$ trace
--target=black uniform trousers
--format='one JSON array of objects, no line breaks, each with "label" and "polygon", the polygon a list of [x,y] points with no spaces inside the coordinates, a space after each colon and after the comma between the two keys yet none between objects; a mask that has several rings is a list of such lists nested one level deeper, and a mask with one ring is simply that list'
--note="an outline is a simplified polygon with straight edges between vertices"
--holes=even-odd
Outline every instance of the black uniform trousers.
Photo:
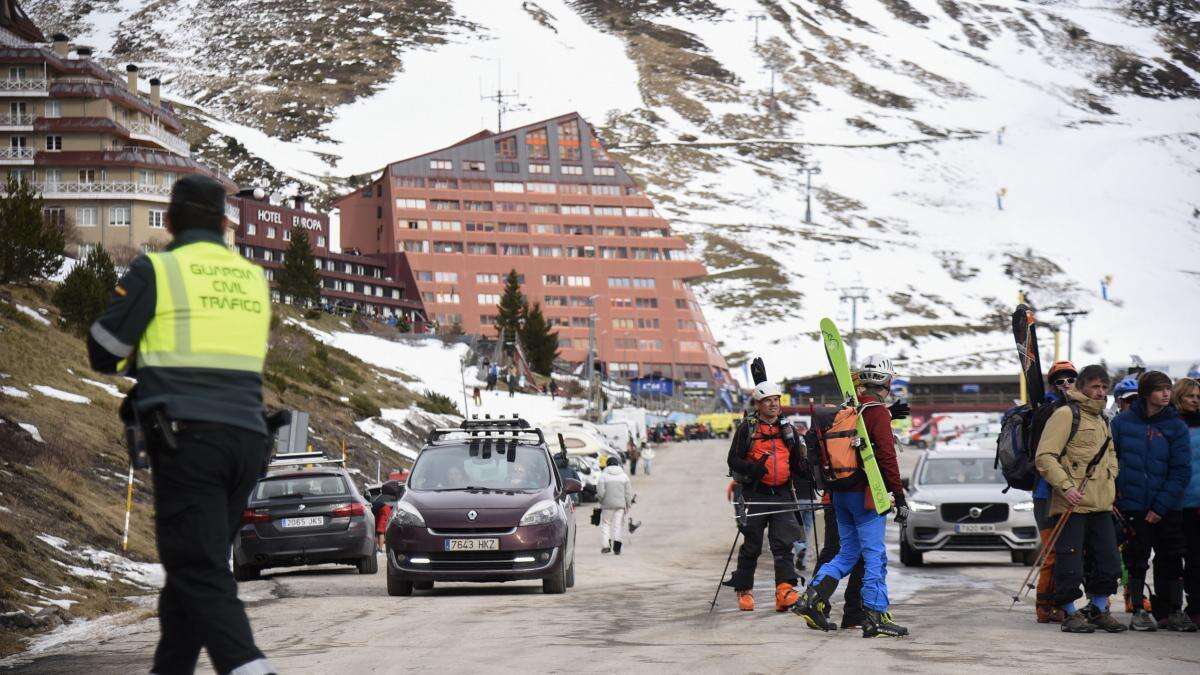
[{"label": "black uniform trousers", "polygon": [[208,424],[194,430],[184,429],[177,434],[177,448],[173,451],[154,441],[151,453],[155,499],[155,526],[160,559],[167,579],[159,598],[160,640],[155,653],[153,672],[162,675],[193,672],[201,649],[205,647],[215,668],[220,674],[265,657],[254,643],[249,621],[237,593],[237,584],[228,565],[230,550],[250,493],[265,466],[269,450],[266,436],[233,426]]},{"label": "black uniform trousers", "polygon": [[1146,574],[1149,569],[1152,551],[1156,598],[1153,602],[1155,615],[1165,618],[1171,611],[1178,611],[1183,608],[1173,604],[1182,601],[1180,582],[1183,571],[1183,560],[1186,550],[1183,528],[1183,515],[1180,510],[1164,513],[1158,523],[1151,524],[1145,520],[1146,511],[1121,512],[1127,537],[1122,552],[1124,563],[1129,575],[1129,593],[1135,607],[1139,606],[1144,594]]},{"label": "black uniform trousers", "polygon": [[[1088,513],[1072,513],[1064,525],[1055,546],[1054,583],[1054,605],[1062,606],[1081,598],[1080,585],[1083,584],[1088,596],[1108,596],[1116,592],[1121,574],[1121,560],[1116,539],[1116,531],[1111,511]],[[1062,514],[1051,516],[1051,528],[1055,525]]]},{"label": "black uniform trousers", "polygon": [[[758,559],[762,551],[765,531],[774,562],[775,583],[797,583],[798,575],[792,555],[793,543],[802,536],[794,511],[786,510],[794,507],[795,501],[790,486],[786,485],[776,487],[762,486],[746,487],[741,490],[746,502],[756,503],[747,507],[746,525],[738,525],[745,539],[738,552],[737,565],[728,583],[736,590],[750,590],[753,586],[753,581]],[[767,515],[754,515],[754,513],[784,511]]]},{"label": "black uniform trousers", "polygon": [[[845,589],[844,594],[845,607],[843,613],[843,624],[861,622],[862,612],[862,589],[864,574],[864,562],[861,556],[851,572],[848,584]],[[823,547],[818,558],[818,562],[813,573],[813,579],[818,575],[822,566],[832,560],[840,552],[840,539],[837,525],[836,514],[833,508],[827,506],[824,510],[824,528]]]}]

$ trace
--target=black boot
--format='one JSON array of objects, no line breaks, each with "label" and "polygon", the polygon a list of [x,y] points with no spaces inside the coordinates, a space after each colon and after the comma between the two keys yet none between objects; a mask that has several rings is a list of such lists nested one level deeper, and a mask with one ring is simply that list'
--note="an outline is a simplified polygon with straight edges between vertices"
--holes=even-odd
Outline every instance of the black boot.
[{"label": "black boot", "polygon": [[620,555],[622,550],[622,542],[618,540],[613,542],[613,553],[616,555]]},{"label": "black boot", "polygon": [[829,600],[836,588],[838,582],[833,577],[825,576],[818,583],[809,585],[800,601],[792,606],[792,611],[804,619],[809,628],[826,632],[836,630],[836,625],[828,621],[828,612]]},{"label": "black boot", "polygon": [[877,637],[900,637],[909,635],[908,629],[893,622],[890,612],[879,612],[864,607],[863,612],[862,634],[864,638]]}]

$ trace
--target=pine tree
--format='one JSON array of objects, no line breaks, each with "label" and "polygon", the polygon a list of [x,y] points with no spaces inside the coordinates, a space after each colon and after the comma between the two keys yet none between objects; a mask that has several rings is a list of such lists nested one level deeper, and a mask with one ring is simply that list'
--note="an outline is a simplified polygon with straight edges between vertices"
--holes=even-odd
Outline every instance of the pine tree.
[{"label": "pine tree", "polygon": [[316,261],[306,232],[302,229],[294,229],[291,242],[286,252],[284,264],[278,275],[278,282],[281,295],[291,297],[291,303],[301,306],[310,306],[319,304],[320,300],[321,281],[319,272],[316,268]]},{"label": "pine tree", "polygon": [[98,246],[85,260],[77,264],[61,285],[55,290],[52,299],[70,330],[81,336],[85,335],[91,324],[104,310],[118,281],[113,262],[103,246]]},{"label": "pine tree", "polygon": [[499,303],[496,324],[497,334],[503,332],[506,342],[513,340],[519,334],[521,325],[525,318],[527,303],[524,295],[521,291],[519,276],[514,268],[506,277],[504,291]]},{"label": "pine tree", "polygon": [[43,213],[43,201],[28,182],[19,180],[10,174],[0,195],[0,283],[25,283],[35,278],[53,275],[59,271],[65,251],[66,237],[63,227],[48,222]]},{"label": "pine tree", "polygon": [[554,361],[559,357],[558,340],[558,331],[552,331],[538,303],[534,303],[531,307],[526,307],[526,317],[519,334],[522,347],[531,369],[535,372],[544,375],[550,375]]}]

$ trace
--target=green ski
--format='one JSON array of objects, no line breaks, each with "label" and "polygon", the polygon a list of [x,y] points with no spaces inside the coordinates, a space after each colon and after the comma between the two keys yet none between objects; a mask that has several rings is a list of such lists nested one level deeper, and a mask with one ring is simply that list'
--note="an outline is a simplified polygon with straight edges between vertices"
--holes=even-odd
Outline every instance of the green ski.
[{"label": "green ski", "polygon": [[[828,360],[843,397],[858,408],[859,402],[852,381],[851,373],[841,335],[831,319],[825,317],[819,324]],[[857,418],[857,430],[861,443],[858,450],[867,479],[876,511],[881,514],[888,512],[892,507],[891,497],[885,485],[877,463],[872,445],[861,414]]]}]

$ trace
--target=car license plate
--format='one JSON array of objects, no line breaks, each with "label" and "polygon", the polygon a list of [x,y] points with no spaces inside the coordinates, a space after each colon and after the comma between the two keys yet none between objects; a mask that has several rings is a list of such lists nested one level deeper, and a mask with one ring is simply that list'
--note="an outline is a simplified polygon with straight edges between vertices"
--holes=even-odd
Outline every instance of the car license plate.
[{"label": "car license plate", "polygon": [[956,532],[961,533],[994,533],[996,530],[996,524],[991,524],[968,523],[964,524],[956,524]]},{"label": "car license plate", "polygon": [[499,539],[495,538],[473,538],[471,539],[449,539],[445,540],[444,545],[446,551],[499,551]]},{"label": "car license plate", "polygon": [[283,528],[289,528],[310,527],[323,525],[325,519],[321,516],[309,517],[285,518],[280,521]]}]

